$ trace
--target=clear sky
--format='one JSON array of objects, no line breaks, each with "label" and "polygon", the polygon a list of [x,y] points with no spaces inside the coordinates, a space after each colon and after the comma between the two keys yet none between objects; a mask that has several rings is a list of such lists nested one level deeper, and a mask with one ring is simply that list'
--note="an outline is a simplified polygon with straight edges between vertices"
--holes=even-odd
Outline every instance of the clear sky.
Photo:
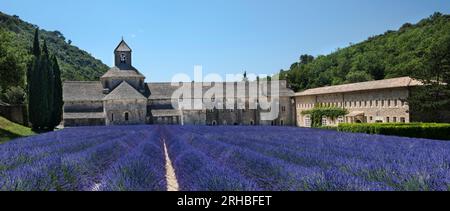
[{"label": "clear sky", "polygon": [[194,65],[202,65],[205,73],[229,74],[246,72],[258,74],[272,74],[287,68],[303,54],[327,54],[339,47],[344,47],[364,40],[370,36],[383,33],[388,30],[398,29],[405,22],[415,23],[437,11],[450,14],[450,0],[258,0],[63,0],[0,0],[0,10],[11,15],[15,14],[27,21],[37,25],[46,30],[59,30],[77,46],[89,52],[109,66],[113,63],[112,51],[123,36],[133,50],[133,63],[147,78],[147,82],[170,81],[175,73],[193,74]]}]

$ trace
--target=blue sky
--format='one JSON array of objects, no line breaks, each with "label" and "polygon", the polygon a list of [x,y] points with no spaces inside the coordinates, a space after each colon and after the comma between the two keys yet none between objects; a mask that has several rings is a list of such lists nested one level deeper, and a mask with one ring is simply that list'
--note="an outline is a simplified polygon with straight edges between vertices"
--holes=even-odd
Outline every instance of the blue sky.
[{"label": "blue sky", "polygon": [[193,74],[194,65],[202,65],[204,73],[230,74],[246,72],[258,74],[272,74],[287,68],[303,54],[328,54],[337,48],[362,41],[370,36],[383,33],[388,30],[397,29],[405,22],[415,23],[437,11],[450,14],[450,1],[446,0],[271,0],[123,0],[41,0],[37,1],[23,0],[1,0],[0,11],[11,15],[15,14],[27,21],[37,25],[46,30],[59,30],[77,46],[89,52],[109,66],[113,63],[112,51],[123,36],[133,50],[133,64],[147,77],[147,81],[170,81],[175,73]]}]

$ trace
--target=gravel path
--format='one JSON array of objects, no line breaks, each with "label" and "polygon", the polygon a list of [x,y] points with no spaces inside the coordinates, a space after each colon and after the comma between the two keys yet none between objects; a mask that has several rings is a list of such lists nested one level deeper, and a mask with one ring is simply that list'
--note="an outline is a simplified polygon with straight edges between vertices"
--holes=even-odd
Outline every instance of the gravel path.
[{"label": "gravel path", "polygon": [[166,177],[167,187],[167,191],[179,191],[179,185],[176,176],[175,171],[173,167],[172,162],[169,157],[167,148],[165,140],[163,141],[164,145],[164,150],[166,162]]}]

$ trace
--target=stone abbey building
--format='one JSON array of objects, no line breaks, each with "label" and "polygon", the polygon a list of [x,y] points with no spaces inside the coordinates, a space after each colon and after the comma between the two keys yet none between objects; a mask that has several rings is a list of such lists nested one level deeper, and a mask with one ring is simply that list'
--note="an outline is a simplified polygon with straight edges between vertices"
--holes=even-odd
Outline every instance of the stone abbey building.
[{"label": "stone abbey building", "polygon": [[[307,127],[311,127],[311,119],[309,115],[303,115],[302,111],[313,109],[316,106],[331,106],[344,108],[349,111],[348,115],[333,119],[323,117],[322,124],[332,126],[341,123],[358,123],[395,122],[404,123],[420,121],[433,122],[427,116],[416,111],[407,104],[405,100],[414,93],[414,88],[422,85],[419,81],[406,77],[310,89],[297,93],[288,88],[285,81],[277,81],[275,92],[272,84],[265,81],[225,83],[221,82],[205,84],[201,83],[177,83],[145,83],[145,78],[137,69],[132,66],[132,50],[123,39],[114,51],[115,66],[102,76],[99,81],[91,82],[65,82],[63,86],[64,111],[63,118],[64,126],[112,125],[133,124],[177,124],[200,125],[281,125]],[[277,115],[271,119],[261,118],[264,113],[271,112],[272,109],[277,110]],[[261,105],[263,99],[272,103],[270,109]],[[450,111],[441,111],[444,118],[450,120]],[[184,106],[187,104],[210,104],[206,107]]]},{"label": "stone abbey building", "polygon": [[[271,90],[266,82],[251,82],[221,83],[220,86],[216,83],[206,84],[193,82],[187,89],[184,85],[175,86],[171,83],[145,83],[145,78],[137,69],[132,66],[132,50],[123,39],[114,51],[115,66],[102,76],[99,81],[89,82],[85,81],[65,82],[63,86],[64,111],[63,118],[63,124],[67,127],[78,126],[101,125],[144,124],[180,124],[203,125],[295,125],[295,107],[293,99],[294,92],[287,88],[285,81],[280,81],[276,96],[277,101],[274,105],[278,107],[279,113],[278,118],[271,120],[261,120],[261,113],[267,111],[259,108],[251,109],[252,105],[258,104],[260,95],[271,99]],[[179,101],[174,103],[173,95],[180,90],[184,93],[188,92],[193,94],[182,96],[181,101],[185,104],[189,102],[215,102],[213,108],[184,108]],[[215,94],[212,98],[204,99],[204,95],[198,96],[194,93],[196,88],[201,89],[202,95],[218,87],[223,86],[222,94]],[[258,87],[256,95],[250,95],[251,87]],[[226,93],[230,87],[234,88],[232,97]],[[223,105],[232,103],[233,110]],[[228,109],[220,109],[225,107]]]}]

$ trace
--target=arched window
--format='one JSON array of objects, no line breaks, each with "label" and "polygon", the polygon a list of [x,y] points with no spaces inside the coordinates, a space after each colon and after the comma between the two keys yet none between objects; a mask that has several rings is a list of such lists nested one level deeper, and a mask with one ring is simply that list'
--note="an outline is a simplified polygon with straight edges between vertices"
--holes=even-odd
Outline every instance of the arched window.
[{"label": "arched window", "polygon": [[217,121],[213,120],[215,121],[212,121],[212,125],[215,126],[217,125]]},{"label": "arched window", "polygon": [[124,117],[125,121],[129,121],[129,113],[127,112],[125,112]]}]

